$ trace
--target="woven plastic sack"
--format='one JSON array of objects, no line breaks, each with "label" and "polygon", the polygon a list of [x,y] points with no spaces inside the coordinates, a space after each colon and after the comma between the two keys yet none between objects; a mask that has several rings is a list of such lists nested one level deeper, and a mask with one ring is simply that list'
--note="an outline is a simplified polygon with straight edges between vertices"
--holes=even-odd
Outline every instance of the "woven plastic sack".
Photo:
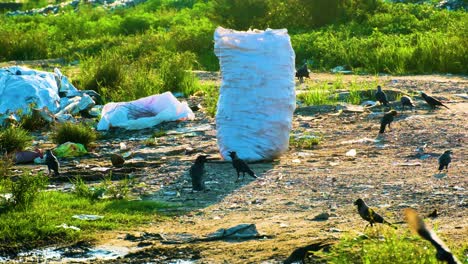
[{"label": "woven plastic sack", "polygon": [[295,68],[294,64],[295,55],[286,29],[261,31],[257,30],[242,32],[218,27],[214,33],[215,45],[215,52],[220,62],[222,80],[216,116],[218,146],[223,159],[228,159],[228,151],[236,151],[240,158],[251,161],[276,158],[288,149],[289,135],[292,125],[292,118],[295,107],[295,95],[294,84]]}]

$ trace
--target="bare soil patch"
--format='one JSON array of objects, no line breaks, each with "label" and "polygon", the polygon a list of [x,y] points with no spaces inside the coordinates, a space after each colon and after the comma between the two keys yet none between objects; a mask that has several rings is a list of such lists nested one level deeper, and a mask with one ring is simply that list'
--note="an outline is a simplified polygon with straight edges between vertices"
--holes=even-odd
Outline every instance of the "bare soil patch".
[{"label": "bare soil patch", "polygon": [[[201,112],[196,112],[196,121],[167,123],[158,127],[169,131],[209,124],[213,127],[203,131],[171,134],[158,138],[155,146],[145,146],[145,142],[155,130],[151,129],[133,132],[115,131],[108,134],[106,140],[100,140],[91,154],[79,159],[62,160],[63,178],[54,179],[57,188],[69,189],[71,185],[64,180],[69,176],[81,175],[90,180],[113,171],[113,176],[132,176],[141,184],[132,191],[144,198],[170,202],[178,205],[178,215],[169,220],[143,227],[130,233],[140,235],[144,232],[167,235],[186,234],[202,236],[222,228],[227,228],[243,223],[254,223],[261,234],[266,234],[269,238],[239,242],[218,241],[172,245],[153,240],[138,253],[130,254],[119,262],[136,263],[154,260],[170,263],[175,259],[186,259],[199,263],[274,263],[284,260],[296,247],[305,246],[318,239],[336,239],[345,234],[362,232],[366,224],[356,212],[353,201],[361,198],[392,222],[403,222],[402,208],[413,207],[425,216],[437,208],[442,214],[428,224],[438,226],[437,232],[453,245],[466,246],[468,241],[468,169],[466,165],[468,100],[455,94],[467,94],[468,78],[455,76],[406,76],[402,77],[344,76],[345,80],[356,78],[378,78],[385,88],[397,88],[407,92],[423,90],[445,100],[449,108],[432,111],[416,96],[417,110],[401,112],[392,125],[392,130],[378,137],[380,115],[372,112],[356,113],[342,113],[332,110],[294,114],[293,131],[318,132],[324,135],[322,143],[310,150],[292,148],[276,161],[251,164],[251,168],[261,177],[256,180],[247,176],[244,181],[235,184],[236,174],[231,164],[217,160],[206,164],[208,192],[192,192],[188,170],[197,155],[202,152],[219,158],[216,142],[215,122]],[[453,151],[453,160],[445,177],[437,179],[437,157],[448,149]],[[109,157],[112,152],[133,152],[124,167],[119,169],[112,168]],[[313,74],[314,79],[335,81],[335,76],[327,74]],[[315,221],[314,217],[325,211],[331,216],[325,221]],[[424,159],[415,149],[426,144]],[[355,158],[344,155],[351,149],[357,150]],[[92,174],[93,168],[107,168]],[[117,236],[117,232],[111,232],[105,237]],[[96,243],[106,244],[109,239],[104,239]],[[373,111],[380,113],[383,109],[376,107]],[[157,259],[156,256],[169,256],[165,259]],[[125,143],[127,149],[121,149],[121,143]]]}]

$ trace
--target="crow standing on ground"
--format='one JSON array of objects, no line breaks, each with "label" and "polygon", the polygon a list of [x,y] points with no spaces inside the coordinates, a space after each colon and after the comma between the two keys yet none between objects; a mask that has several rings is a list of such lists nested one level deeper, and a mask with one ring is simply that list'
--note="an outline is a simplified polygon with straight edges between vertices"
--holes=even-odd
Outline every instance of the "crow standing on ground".
[{"label": "crow standing on ground", "polygon": [[432,109],[435,109],[437,105],[438,106],[443,106],[448,109],[450,109],[440,101],[428,95],[423,92],[421,92],[421,95],[423,98]]},{"label": "crow standing on ground", "polygon": [[295,76],[299,78],[300,83],[303,83],[303,77],[310,78],[310,71],[308,70],[307,63],[305,63],[302,67],[297,70]]},{"label": "crow standing on ground", "polygon": [[376,213],[373,209],[369,208],[365,202],[360,198],[353,203],[357,206],[359,214],[363,219],[369,222],[369,224],[365,226],[367,227],[370,223],[371,227],[372,227],[374,223],[379,223],[386,224],[396,229],[397,228],[387,221],[383,219],[383,217]]},{"label": "crow standing on ground", "polygon": [[402,110],[404,110],[405,106],[409,106],[412,110],[415,106],[415,105],[411,98],[407,96],[402,96],[400,100],[402,106]]},{"label": "crow standing on ground", "polygon": [[443,261],[449,264],[461,264],[454,255],[453,255],[449,249],[443,242],[433,231],[428,229],[425,224],[423,220],[417,213],[414,209],[406,208],[404,211],[405,217],[408,224],[411,229],[416,232],[424,239],[428,240],[437,250],[436,257],[439,261]]},{"label": "crow standing on ground", "polygon": [[392,110],[384,114],[383,118],[381,120],[381,124],[379,132],[381,134],[385,132],[385,129],[388,124],[388,126],[389,130],[391,128],[391,124],[394,120],[394,118],[397,114],[397,112],[396,110]]},{"label": "crow standing on ground", "polygon": [[199,155],[196,159],[194,164],[191,166],[190,171],[190,175],[192,182],[192,189],[195,191],[201,191],[205,190],[205,184],[203,180],[204,172],[205,174],[204,165],[207,160],[208,155]]},{"label": "crow standing on ground", "polygon": [[246,162],[238,157],[236,152],[234,151],[229,151],[229,156],[231,157],[233,166],[236,170],[237,174],[237,178],[236,183],[239,179],[240,173],[241,171],[243,174],[243,180],[245,177],[245,173],[247,173],[254,178],[258,178],[257,177],[253,171],[249,168]]},{"label": "crow standing on ground", "polygon": [[46,155],[46,159],[45,162],[48,168],[48,173],[50,174],[52,169],[54,171],[54,175],[57,176],[59,176],[59,163],[57,158],[53,154],[51,150],[47,150],[45,154]]},{"label": "crow standing on ground", "polygon": [[441,171],[445,168],[448,172],[448,166],[451,162],[451,156],[452,152],[451,150],[447,150],[438,158],[439,166],[439,171]]},{"label": "crow standing on ground", "polygon": [[375,94],[376,100],[378,101],[385,106],[388,106],[389,101],[388,100],[387,96],[382,90],[380,85],[378,86],[377,87],[377,92]]}]

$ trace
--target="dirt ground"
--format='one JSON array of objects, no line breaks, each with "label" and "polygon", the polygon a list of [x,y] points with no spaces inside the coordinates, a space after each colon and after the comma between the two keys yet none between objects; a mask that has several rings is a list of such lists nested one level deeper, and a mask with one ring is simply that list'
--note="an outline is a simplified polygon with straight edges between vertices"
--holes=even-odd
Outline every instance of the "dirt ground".
[{"label": "dirt ground", "polygon": [[[417,106],[414,111],[404,111],[397,116],[391,130],[378,137],[380,115],[371,112],[357,113],[342,113],[332,110],[311,109],[294,115],[293,132],[318,132],[324,136],[321,144],[309,150],[292,148],[279,159],[272,162],[256,163],[250,166],[261,178],[255,179],[246,176],[244,181],[236,184],[236,174],[230,163],[221,161],[217,150],[214,120],[198,110],[195,121],[165,124],[160,127],[168,130],[211,125],[211,129],[182,134],[173,133],[157,139],[157,146],[144,146],[144,142],[155,130],[146,130],[123,134],[119,132],[109,133],[106,139],[99,142],[92,155],[79,161],[63,161],[64,175],[95,175],[90,168],[110,166],[108,154],[119,150],[121,142],[126,145],[121,152],[133,152],[124,169],[115,169],[114,176],[132,174],[141,184],[133,190],[142,194],[143,199],[152,199],[176,203],[183,213],[168,220],[130,231],[104,233],[96,244],[121,245],[136,248],[141,241],[129,241],[124,239],[128,233],[138,236],[147,233],[173,237],[181,234],[200,237],[222,228],[227,228],[243,223],[253,223],[265,238],[240,242],[219,241],[178,244],[165,244],[157,239],[146,239],[147,244],[119,262],[137,263],[141,262],[176,263],[176,259],[191,260],[195,263],[280,263],[296,248],[320,239],[338,238],[344,235],[355,235],[363,231],[366,224],[356,212],[353,201],[361,198],[392,222],[403,222],[402,208],[413,207],[425,216],[436,208],[441,216],[427,222],[430,226],[437,225],[439,234],[451,244],[468,245],[468,169],[466,165],[468,116],[468,78],[457,76],[344,76],[344,81],[377,78],[384,88],[396,88],[407,92],[424,91],[444,100],[450,109],[430,110],[419,97],[415,97]],[[188,170],[194,158],[201,153],[207,153],[218,160],[206,164],[206,184],[210,191],[192,193]],[[437,157],[448,149],[453,151],[453,159],[445,178],[437,172]],[[334,81],[336,76],[328,74],[315,74],[306,83],[318,80]],[[326,211],[330,216],[326,221],[314,221],[314,217]],[[70,184],[57,180],[56,187],[68,189]],[[356,150],[355,158],[345,155],[351,148]],[[427,145],[422,153],[415,150],[423,145]],[[377,107],[371,110],[380,114],[383,108]]]}]

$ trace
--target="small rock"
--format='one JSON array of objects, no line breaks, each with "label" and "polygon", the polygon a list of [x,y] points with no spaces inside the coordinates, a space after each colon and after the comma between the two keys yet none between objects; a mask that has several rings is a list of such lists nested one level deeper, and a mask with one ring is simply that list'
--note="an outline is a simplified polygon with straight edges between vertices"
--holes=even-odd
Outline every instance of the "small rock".
[{"label": "small rock", "polygon": [[122,167],[125,162],[125,160],[121,155],[117,154],[116,155],[115,153],[111,155],[111,162],[114,167]]},{"label": "small rock", "polygon": [[324,221],[328,220],[330,216],[328,212],[324,212],[322,213],[321,213],[315,216],[312,220],[315,221]]}]

